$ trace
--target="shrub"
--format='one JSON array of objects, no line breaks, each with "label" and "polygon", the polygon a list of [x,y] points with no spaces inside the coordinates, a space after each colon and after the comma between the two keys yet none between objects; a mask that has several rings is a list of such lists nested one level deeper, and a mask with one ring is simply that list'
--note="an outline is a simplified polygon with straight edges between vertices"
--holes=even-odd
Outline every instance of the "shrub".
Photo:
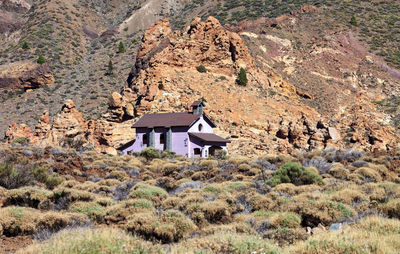
[{"label": "shrub", "polygon": [[62,254],[65,253],[159,253],[160,248],[155,244],[148,243],[140,239],[134,238],[122,230],[111,227],[94,228],[86,227],[79,227],[81,228],[66,229],[52,236],[48,241],[38,242],[20,251],[27,254],[44,253]]},{"label": "shrub", "polygon": [[114,67],[113,66],[112,60],[110,59],[108,64],[107,69],[106,75],[108,76],[112,76],[113,74]]},{"label": "shrub", "polygon": [[30,49],[30,47],[27,41],[23,41],[21,47],[21,48],[25,50]]},{"label": "shrub", "polygon": [[314,158],[310,160],[306,160],[303,164],[304,167],[314,167],[319,170],[317,171],[321,174],[327,174],[329,171],[333,166],[332,164],[327,162],[324,158]]},{"label": "shrub", "polygon": [[287,212],[283,212],[285,213],[278,213],[274,214],[271,218],[271,226],[274,228],[296,228],[300,227],[301,222],[301,218],[297,215],[293,213]]},{"label": "shrub", "polygon": [[349,23],[354,26],[358,26],[357,20],[356,19],[354,15],[351,17],[351,18]]},{"label": "shrub", "polygon": [[126,50],[124,43],[121,41],[118,48],[118,53],[124,53]]},{"label": "shrub", "polygon": [[20,137],[13,140],[14,145],[15,144],[18,144],[25,145],[29,144],[30,140],[28,138],[24,137]]},{"label": "shrub", "polygon": [[201,65],[200,64],[197,68],[197,71],[201,73],[206,73],[207,71],[205,66]]},{"label": "shrub", "polygon": [[279,184],[284,183],[292,183],[295,185],[318,184],[322,183],[322,178],[318,175],[311,171],[305,168],[298,163],[289,162],[282,165],[279,170],[278,170],[273,173],[273,177],[268,181],[273,187]]},{"label": "shrub", "polygon": [[134,186],[129,195],[130,198],[137,198],[146,199],[151,201],[156,205],[158,205],[162,202],[160,201],[166,199],[167,195],[166,191],[158,187],[140,183]]},{"label": "shrub", "polygon": [[25,185],[32,184],[34,177],[32,176],[32,172],[24,167],[20,166],[16,167],[9,163],[0,163],[0,186],[10,189],[18,188]]},{"label": "shrub", "polygon": [[242,86],[246,86],[248,83],[247,75],[245,69],[243,68],[241,68],[239,72],[238,77],[236,81],[238,85]]},{"label": "shrub", "polygon": [[46,60],[42,55],[40,55],[37,60],[37,63],[39,64],[43,64],[47,61]]},{"label": "shrub", "polygon": [[143,157],[144,157],[148,160],[150,160],[158,158],[172,158],[176,155],[175,154],[174,152],[167,151],[163,151],[156,149],[152,147],[148,147],[144,149],[138,154]]}]

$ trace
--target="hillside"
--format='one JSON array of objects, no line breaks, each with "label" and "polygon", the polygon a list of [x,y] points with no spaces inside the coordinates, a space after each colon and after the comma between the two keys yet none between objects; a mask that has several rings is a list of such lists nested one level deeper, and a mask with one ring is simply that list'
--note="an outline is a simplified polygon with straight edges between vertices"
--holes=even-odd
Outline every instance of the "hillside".
[{"label": "hillside", "polygon": [[[378,7],[382,9],[382,15],[372,15],[370,3],[366,2],[349,3],[340,1],[319,2],[307,1],[283,1],[278,4],[259,1],[251,4],[244,1],[98,1],[95,5],[85,1],[67,2],[54,1],[20,2],[6,1],[2,8],[2,17],[7,17],[7,23],[0,37],[3,43],[1,60],[6,74],[11,62],[15,65],[28,61],[35,62],[41,54],[51,67],[55,81],[25,93],[19,90],[3,89],[0,131],[4,132],[15,119],[33,128],[45,110],[49,112],[50,123],[54,121],[67,99],[72,99],[86,121],[97,120],[102,122],[107,111],[109,98],[112,92],[121,92],[124,87],[131,86],[133,71],[138,62],[136,58],[145,29],[161,17],[170,17],[171,29],[182,28],[184,32],[197,15],[204,21],[213,14],[228,31],[238,33],[248,49],[252,63],[251,67],[246,69],[251,77],[249,86],[245,88],[234,86],[239,65],[226,66],[219,70],[210,68],[215,64],[212,60],[188,62],[182,66],[166,63],[158,69],[163,71],[151,77],[153,83],[170,82],[159,96],[173,92],[176,99],[176,88],[187,95],[185,102],[203,97],[209,102],[208,112],[220,126],[219,133],[233,139],[232,151],[242,154],[261,153],[266,150],[288,152],[298,149],[322,148],[333,145],[371,149],[391,149],[396,142],[396,130],[389,127],[398,125],[397,101],[399,82],[396,63],[384,55],[396,56],[397,25],[398,2],[380,1]],[[142,113],[149,111],[164,110],[180,111],[188,108],[180,102],[170,98],[167,105],[156,103],[135,109]],[[200,63],[211,69],[205,74],[198,73],[195,69]],[[236,95],[226,100],[220,100],[227,92]],[[106,143],[115,149],[123,141]],[[188,92],[184,81],[193,84]],[[137,95],[128,96],[129,100],[137,100]],[[162,81],[163,75],[170,76],[170,80]],[[117,125],[106,123],[108,129]],[[112,73],[107,69],[111,60]],[[385,22],[386,27],[374,25]],[[124,48],[120,51],[119,46],[122,41]],[[144,93],[132,87],[135,93]],[[140,76],[136,82],[141,86]],[[9,75],[2,74],[8,81]],[[133,121],[140,115],[135,114]],[[338,140],[333,142],[332,135]],[[158,68],[151,68],[154,73]]]}]

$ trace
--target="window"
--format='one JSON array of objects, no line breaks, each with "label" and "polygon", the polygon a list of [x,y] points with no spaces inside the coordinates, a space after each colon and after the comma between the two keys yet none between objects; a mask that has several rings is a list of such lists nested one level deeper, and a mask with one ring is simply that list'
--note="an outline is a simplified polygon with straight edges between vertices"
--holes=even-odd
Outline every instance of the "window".
[{"label": "window", "polygon": [[142,145],[147,145],[148,143],[148,135],[146,134],[143,135]]},{"label": "window", "polygon": [[203,129],[203,125],[200,123],[198,127],[199,132],[201,132]]},{"label": "window", "polygon": [[186,139],[188,138],[184,139],[184,147],[187,147],[188,145],[188,139]]},{"label": "window", "polygon": [[195,148],[194,151],[194,155],[201,155],[201,151],[200,148]]},{"label": "window", "polygon": [[160,136],[160,144],[165,144],[165,135],[163,132]]}]

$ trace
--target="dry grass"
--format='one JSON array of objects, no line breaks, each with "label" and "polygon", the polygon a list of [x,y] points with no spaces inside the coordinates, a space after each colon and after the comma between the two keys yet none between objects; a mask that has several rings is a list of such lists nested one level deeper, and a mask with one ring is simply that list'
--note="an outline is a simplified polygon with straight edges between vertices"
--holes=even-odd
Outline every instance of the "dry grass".
[{"label": "dry grass", "polygon": [[38,242],[24,249],[17,252],[19,254],[23,254],[46,253],[51,254],[80,253],[159,253],[163,253],[160,246],[146,242],[140,239],[135,238],[120,229],[114,228],[97,228],[93,229],[89,228],[78,228],[76,229],[72,229],[64,230],[55,235],[50,239],[42,243]]}]

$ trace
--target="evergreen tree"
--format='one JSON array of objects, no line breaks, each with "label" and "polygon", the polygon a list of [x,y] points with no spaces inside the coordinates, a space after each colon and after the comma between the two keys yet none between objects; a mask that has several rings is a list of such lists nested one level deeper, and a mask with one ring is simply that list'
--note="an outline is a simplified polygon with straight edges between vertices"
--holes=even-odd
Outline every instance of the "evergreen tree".
[{"label": "evergreen tree", "polygon": [[106,75],[113,75],[113,68],[114,70],[113,64],[111,60],[111,58],[109,61]]},{"label": "evergreen tree", "polygon": [[22,49],[26,50],[30,48],[28,42],[24,41],[23,40],[22,47],[21,45]]},{"label": "evergreen tree", "polygon": [[354,26],[358,26],[357,20],[356,19],[354,15],[351,17],[350,24]]},{"label": "evergreen tree", "polygon": [[124,53],[126,50],[124,43],[121,41],[119,45],[118,52],[119,53]]},{"label": "evergreen tree", "polygon": [[39,64],[43,64],[47,61],[46,60],[42,55],[40,55],[37,60],[37,63]]},{"label": "evergreen tree", "polygon": [[241,68],[237,79],[236,82],[239,84],[237,85],[246,86],[248,82],[248,81],[246,72],[244,68]]}]

